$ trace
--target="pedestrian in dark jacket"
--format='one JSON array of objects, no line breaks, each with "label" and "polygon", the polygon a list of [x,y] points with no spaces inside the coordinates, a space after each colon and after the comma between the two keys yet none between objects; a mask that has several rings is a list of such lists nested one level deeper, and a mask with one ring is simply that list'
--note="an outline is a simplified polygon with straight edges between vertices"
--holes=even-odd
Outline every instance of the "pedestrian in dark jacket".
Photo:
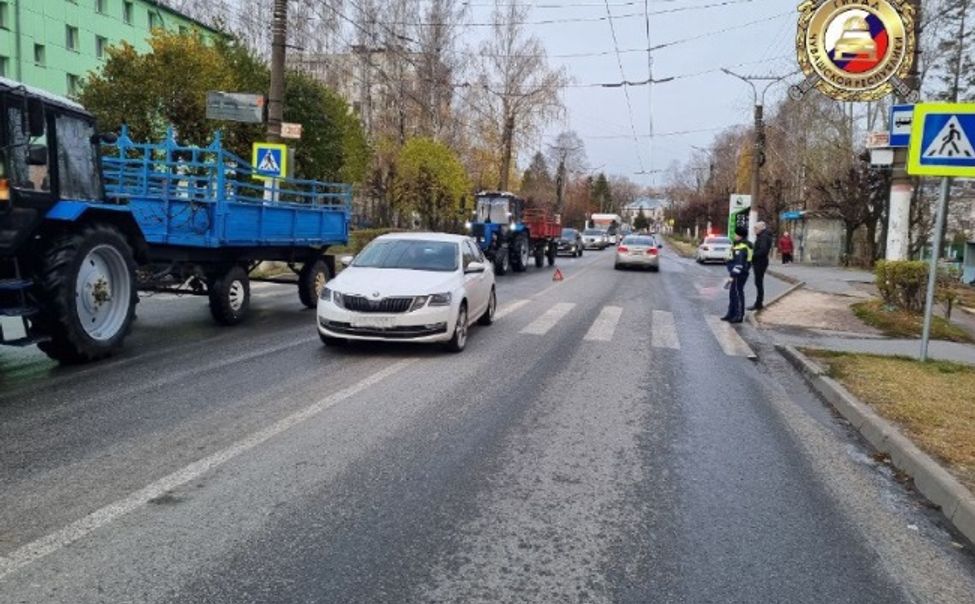
[{"label": "pedestrian in dark jacket", "polygon": [[729,305],[727,313],[722,319],[731,323],[740,323],[744,320],[745,308],[745,286],[747,282],[753,255],[753,248],[747,239],[748,231],[746,227],[738,227],[735,231],[735,240],[732,250],[732,255],[727,264],[729,276],[727,288],[729,289]]},{"label": "pedestrian in dark jacket", "polygon": [[774,240],[772,234],[768,230],[765,222],[756,222],[756,231],[757,235],[753,253],[753,268],[755,276],[756,297],[755,302],[748,310],[762,310],[764,301],[764,277],[769,265],[769,258],[774,244]]}]

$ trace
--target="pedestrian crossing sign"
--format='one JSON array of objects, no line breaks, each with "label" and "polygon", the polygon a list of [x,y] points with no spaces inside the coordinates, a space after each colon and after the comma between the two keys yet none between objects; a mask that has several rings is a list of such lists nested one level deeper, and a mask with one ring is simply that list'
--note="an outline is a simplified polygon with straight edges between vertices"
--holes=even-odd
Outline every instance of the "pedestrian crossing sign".
[{"label": "pedestrian crossing sign", "polygon": [[917,176],[967,177],[975,178],[975,103],[924,103],[915,106],[909,152],[908,173]]},{"label": "pedestrian crossing sign", "polygon": [[286,145],[260,142],[253,144],[252,155],[253,177],[259,179],[285,178],[287,174],[288,151]]}]

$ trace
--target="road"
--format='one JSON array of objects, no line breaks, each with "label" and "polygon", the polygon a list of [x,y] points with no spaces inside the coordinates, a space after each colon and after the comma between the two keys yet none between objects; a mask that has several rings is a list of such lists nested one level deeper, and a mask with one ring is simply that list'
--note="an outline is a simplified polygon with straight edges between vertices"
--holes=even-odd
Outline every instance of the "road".
[{"label": "road", "polygon": [[611,250],[559,261],[567,280],[554,284],[549,269],[499,278],[500,317],[494,326],[475,328],[465,352],[454,356],[429,347],[368,345],[326,350],[314,331],[314,312],[301,309],[295,292],[280,285],[256,288],[252,321],[234,329],[212,326],[203,299],[160,296],[144,299],[127,351],[118,358],[83,368],[57,369],[33,351],[0,351],[0,600],[7,602],[391,602],[973,602],[975,558],[945,523],[869,452],[808,390],[761,336],[745,324],[735,331],[715,319],[724,311],[723,267],[702,267],[667,253],[660,273],[613,271]]}]

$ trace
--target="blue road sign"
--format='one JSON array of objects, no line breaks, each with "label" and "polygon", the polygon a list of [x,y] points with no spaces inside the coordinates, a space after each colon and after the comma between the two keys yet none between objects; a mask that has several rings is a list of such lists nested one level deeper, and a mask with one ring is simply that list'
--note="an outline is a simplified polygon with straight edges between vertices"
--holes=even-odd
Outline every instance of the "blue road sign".
[{"label": "blue road sign", "polygon": [[287,175],[287,146],[283,144],[279,144],[259,142],[253,144],[252,155],[252,162],[255,178],[285,178]]},{"label": "blue road sign", "polygon": [[890,131],[890,138],[889,147],[908,147],[912,128],[914,105],[910,104],[895,105],[891,108],[889,129]]},{"label": "blue road sign", "polygon": [[930,103],[916,105],[909,153],[908,172],[913,175],[975,177],[975,103],[964,104]]}]

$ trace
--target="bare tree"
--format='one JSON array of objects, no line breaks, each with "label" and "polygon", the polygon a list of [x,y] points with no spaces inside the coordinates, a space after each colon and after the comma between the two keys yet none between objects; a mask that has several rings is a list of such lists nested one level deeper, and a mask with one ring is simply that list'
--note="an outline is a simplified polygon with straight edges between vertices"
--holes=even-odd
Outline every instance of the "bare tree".
[{"label": "bare tree", "polygon": [[498,187],[507,190],[511,174],[516,136],[528,137],[534,135],[542,122],[557,115],[562,108],[559,92],[566,82],[564,71],[549,67],[543,45],[538,39],[527,32],[524,25],[529,9],[518,0],[496,0],[493,21],[492,36],[481,45],[481,73],[469,98],[480,116],[488,121],[488,125],[499,130],[501,143]]},{"label": "bare tree", "polygon": [[569,173],[584,170],[587,162],[584,142],[574,131],[566,131],[557,135],[554,143],[549,146],[549,161],[555,168],[556,211],[561,212],[564,206],[565,190]]}]

